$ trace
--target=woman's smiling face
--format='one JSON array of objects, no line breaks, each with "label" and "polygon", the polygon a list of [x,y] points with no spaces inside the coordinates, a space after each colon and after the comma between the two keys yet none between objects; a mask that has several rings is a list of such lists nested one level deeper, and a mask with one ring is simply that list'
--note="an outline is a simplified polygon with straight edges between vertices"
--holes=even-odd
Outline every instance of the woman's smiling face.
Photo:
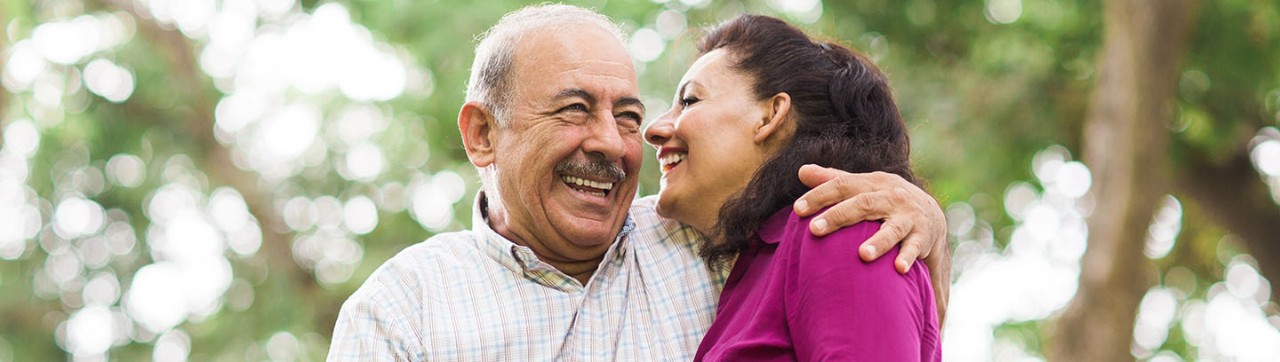
[{"label": "woman's smiling face", "polygon": [[768,116],[769,102],[758,100],[753,93],[753,79],[733,68],[732,55],[724,49],[718,49],[701,56],[684,75],[676,94],[673,108],[655,120],[645,131],[645,140],[658,150],[658,157],[662,172],[660,196],[658,206],[659,214],[687,223],[705,234],[715,225],[720,206],[745,187],[767,156],[765,148],[754,139],[762,119]]}]

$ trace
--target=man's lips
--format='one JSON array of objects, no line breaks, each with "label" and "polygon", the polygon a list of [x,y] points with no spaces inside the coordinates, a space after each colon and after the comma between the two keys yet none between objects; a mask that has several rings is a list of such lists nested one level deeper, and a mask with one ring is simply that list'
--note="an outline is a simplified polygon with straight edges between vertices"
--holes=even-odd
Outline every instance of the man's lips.
[{"label": "man's lips", "polygon": [[580,176],[566,175],[561,175],[560,178],[567,186],[575,190],[595,196],[603,198],[608,196],[617,183],[610,181],[604,181]]}]

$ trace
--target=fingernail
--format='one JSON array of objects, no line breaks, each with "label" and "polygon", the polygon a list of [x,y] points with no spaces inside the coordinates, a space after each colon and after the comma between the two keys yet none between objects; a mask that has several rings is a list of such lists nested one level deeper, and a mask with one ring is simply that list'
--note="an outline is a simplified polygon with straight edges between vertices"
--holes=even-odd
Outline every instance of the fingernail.
[{"label": "fingernail", "polygon": [[820,218],[813,221],[813,225],[816,231],[822,233],[820,232],[825,232],[828,226],[828,223],[823,219]]},{"label": "fingernail", "polygon": [[863,247],[866,252],[867,255],[872,256],[876,256],[876,251],[877,251],[875,247],[870,245],[867,245]]},{"label": "fingernail", "polygon": [[800,212],[802,213],[808,210],[808,205],[807,201],[803,200],[799,200],[795,203],[794,207],[797,212]]}]

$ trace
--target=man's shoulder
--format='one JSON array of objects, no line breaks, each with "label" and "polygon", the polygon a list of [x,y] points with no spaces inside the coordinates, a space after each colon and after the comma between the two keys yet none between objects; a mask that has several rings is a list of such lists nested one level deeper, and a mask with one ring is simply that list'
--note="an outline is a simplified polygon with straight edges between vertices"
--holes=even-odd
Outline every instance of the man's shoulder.
[{"label": "man's shoulder", "polygon": [[457,270],[476,265],[475,260],[480,256],[471,231],[438,234],[424,241],[408,246],[380,265],[342,305],[335,327],[329,360],[402,360],[411,356],[422,356],[420,335],[423,317],[430,307],[423,302],[425,296],[439,292],[445,284],[438,281],[447,273],[458,274]]},{"label": "man's shoulder", "polygon": [[456,267],[475,266],[473,259],[482,257],[474,242],[474,235],[470,230],[437,234],[426,240],[409,246],[399,252],[376,269],[353,296],[383,294],[387,292],[401,292],[418,289],[424,286],[422,282],[427,275],[447,268]]},{"label": "man's shoulder", "polygon": [[383,267],[390,265],[398,265],[417,266],[421,264],[450,263],[467,263],[467,258],[481,256],[475,242],[475,234],[471,231],[458,231],[437,234],[425,240],[407,247],[399,252],[385,263]]},{"label": "man's shoulder", "polygon": [[693,255],[693,249],[701,240],[701,235],[690,227],[673,219],[663,217],[657,214],[657,195],[652,195],[636,199],[630,209],[631,216],[635,223],[635,228],[632,233],[631,238],[642,252],[654,253],[666,256],[677,251],[684,254]]},{"label": "man's shoulder", "polygon": [[684,231],[685,226],[676,220],[662,217],[657,212],[657,195],[636,198],[629,210],[631,217],[635,224],[634,234],[637,238],[644,239],[663,240],[675,238],[682,240],[689,238]]},{"label": "man's shoulder", "polygon": [[658,232],[665,236],[669,234],[675,234],[682,229],[688,228],[686,225],[674,219],[664,217],[658,214],[657,208],[658,198],[656,194],[635,199],[629,210],[630,215],[635,223],[636,230],[640,232]]}]

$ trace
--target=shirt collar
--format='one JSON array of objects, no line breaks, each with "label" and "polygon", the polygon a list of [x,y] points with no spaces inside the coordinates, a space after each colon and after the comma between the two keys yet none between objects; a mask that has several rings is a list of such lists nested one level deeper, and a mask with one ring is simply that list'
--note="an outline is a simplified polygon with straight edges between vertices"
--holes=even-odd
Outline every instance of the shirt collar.
[{"label": "shirt collar", "polygon": [[[472,222],[472,230],[481,250],[488,256],[508,268],[515,271],[524,271],[543,268],[552,269],[549,265],[541,262],[530,248],[516,244],[495,231],[488,225],[486,195],[480,190],[473,203]],[[605,254],[604,262],[625,256],[627,248],[625,244],[626,237],[635,229],[635,222],[629,213],[620,231],[613,243]]]}]

